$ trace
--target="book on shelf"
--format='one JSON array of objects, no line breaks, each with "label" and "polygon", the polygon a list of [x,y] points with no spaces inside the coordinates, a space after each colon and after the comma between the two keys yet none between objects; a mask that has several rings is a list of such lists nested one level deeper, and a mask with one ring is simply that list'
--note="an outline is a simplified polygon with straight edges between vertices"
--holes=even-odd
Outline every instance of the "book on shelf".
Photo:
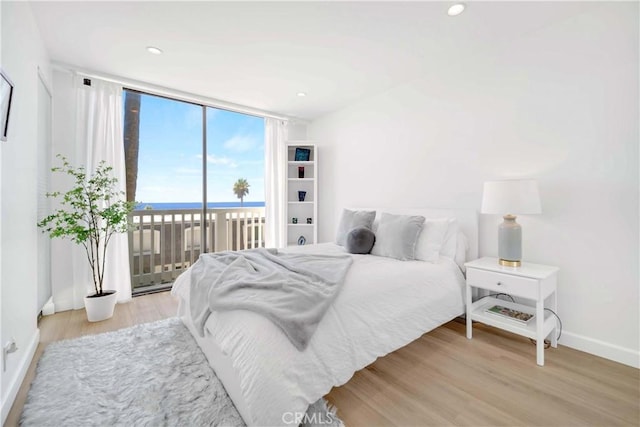
[{"label": "book on shelf", "polygon": [[506,307],[498,305],[495,305],[485,309],[485,313],[515,321],[516,322],[525,325],[529,323],[535,316],[532,314],[523,312],[516,310],[510,309]]}]

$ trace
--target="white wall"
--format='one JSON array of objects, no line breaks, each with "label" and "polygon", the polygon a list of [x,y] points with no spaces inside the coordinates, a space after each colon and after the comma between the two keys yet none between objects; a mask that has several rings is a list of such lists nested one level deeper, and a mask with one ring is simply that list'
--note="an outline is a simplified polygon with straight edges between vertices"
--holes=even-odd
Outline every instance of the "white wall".
[{"label": "white wall", "polygon": [[42,69],[44,78],[50,81],[49,61],[33,17],[30,4],[21,2],[2,2],[2,67],[13,81],[15,88],[9,126],[8,140],[1,143],[1,225],[2,231],[0,245],[2,256],[0,260],[1,308],[1,320],[0,341],[3,345],[12,338],[16,339],[18,350],[7,358],[7,370],[3,373],[0,386],[0,393],[2,404],[2,422],[6,417],[31,360],[38,342],[39,332],[37,328],[37,273],[33,256],[37,253],[37,191],[36,187],[37,167],[37,122],[38,66]]},{"label": "white wall", "polygon": [[[322,160],[320,167],[320,241],[332,241],[340,208],[347,206],[425,206],[479,209],[483,180],[531,176],[539,181],[544,214],[518,218],[524,229],[524,256],[526,261],[558,265],[561,269],[559,287],[559,311],[564,327],[561,343],[639,367],[639,261],[638,90],[638,3],[602,3],[591,11],[541,29],[487,53],[480,52],[473,58],[458,58],[453,51],[449,62],[433,64],[432,74],[367,99],[311,123],[308,136],[318,142]],[[487,256],[497,256],[497,216],[480,216],[480,254]]]},{"label": "white wall", "polygon": [[307,140],[307,122],[299,120],[290,120],[288,128],[288,140]]}]

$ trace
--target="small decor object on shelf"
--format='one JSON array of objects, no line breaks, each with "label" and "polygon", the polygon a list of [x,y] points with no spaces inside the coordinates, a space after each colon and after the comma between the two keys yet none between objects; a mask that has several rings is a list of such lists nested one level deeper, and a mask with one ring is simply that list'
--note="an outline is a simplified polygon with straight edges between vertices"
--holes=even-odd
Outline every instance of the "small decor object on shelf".
[{"label": "small decor object on shelf", "polygon": [[305,201],[306,195],[306,191],[298,191],[298,198],[299,202],[301,202]]},{"label": "small decor object on shelf", "polygon": [[306,244],[306,239],[305,237],[301,235],[298,239],[297,243],[301,246]]},{"label": "small decor object on shelf", "polygon": [[305,175],[305,169],[302,165],[301,167],[298,167],[298,177],[299,179],[303,179]]},{"label": "small decor object on shelf", "polygon": [[298,223],[298,219],[297,217],[293,217],[292,220],[292,224],[296,224]]},{"label": "small decor object on shelf", "polygon": [[312,224],[312,218],[306,218],[306,223],[308,224]]},{"label": "small decor object on shelf", "polygon": [[512,320],[522,324],[526,324],[530,321],[535,317],[533,314],[525,313],[520,311],[514,310],[499,305],[495,305],[486,309],[485,312],[491,314],[504,318]]},{"label": "small decor object on shelf", "polygon": [[295,161],[309,161],[310,159],[310,154],[311,150],[309,149],[303,148],[299,148],[299,147],[295,149]]}]

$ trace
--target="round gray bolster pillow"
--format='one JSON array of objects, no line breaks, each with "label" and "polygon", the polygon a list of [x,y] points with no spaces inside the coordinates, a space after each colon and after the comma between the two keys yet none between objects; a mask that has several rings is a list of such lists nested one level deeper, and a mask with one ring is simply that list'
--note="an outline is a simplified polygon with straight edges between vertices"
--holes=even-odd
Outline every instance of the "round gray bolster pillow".
[{"label": "round gray bolster pillow", "polygon": [[350,230],[346,237],[346,244],[345,246],[348,252],[354,254],[369,254],[375,242],[375,235],[371,229],[364,227],[358,227]]}]

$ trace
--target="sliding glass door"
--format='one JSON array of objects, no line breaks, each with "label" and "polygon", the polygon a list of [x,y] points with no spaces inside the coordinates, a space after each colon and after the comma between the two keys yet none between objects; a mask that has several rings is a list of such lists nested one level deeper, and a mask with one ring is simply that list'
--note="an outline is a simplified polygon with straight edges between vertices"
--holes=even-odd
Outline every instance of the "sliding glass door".
[{"label": "sliding glass door", "polygon": [[130,258],[134,290],[142,289],[147,290],[170,283],[203,252],[250,248],[264,245],[264,119],[125,89],[124,118],[124,139],[127,170],[127,198],[138,202],[132,218],[138,229],[130,233]]},{"label": "sliding glass door", "polygon": [[264,118],[208,107],[206,111],[207,125],[206,144],[206,198],[207,206],[216,212],[217,225],[215,247],[219,250],[237,250],[264,246],[264,123]]}]

